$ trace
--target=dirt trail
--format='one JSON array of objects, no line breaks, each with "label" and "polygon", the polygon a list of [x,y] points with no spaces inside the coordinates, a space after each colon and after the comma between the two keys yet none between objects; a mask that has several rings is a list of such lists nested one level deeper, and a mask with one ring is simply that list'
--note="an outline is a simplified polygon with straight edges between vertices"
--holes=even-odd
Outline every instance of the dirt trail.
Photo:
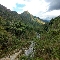
[{"label": "dirt trail", "polygon": [[22,51],[21,49],[20,51],[14,54],[10,55],[10,57],[1,58],[0,60],[15,60]]}]

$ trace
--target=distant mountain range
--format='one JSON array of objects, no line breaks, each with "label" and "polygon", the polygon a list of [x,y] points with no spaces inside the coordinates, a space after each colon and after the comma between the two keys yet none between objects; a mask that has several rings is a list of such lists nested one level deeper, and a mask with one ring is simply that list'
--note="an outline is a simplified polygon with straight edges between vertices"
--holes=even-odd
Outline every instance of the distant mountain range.
[{"label": "distant mountain range", "polygon": [[41,19],[45,22],[50,22],[50,20],[45,20]]}]

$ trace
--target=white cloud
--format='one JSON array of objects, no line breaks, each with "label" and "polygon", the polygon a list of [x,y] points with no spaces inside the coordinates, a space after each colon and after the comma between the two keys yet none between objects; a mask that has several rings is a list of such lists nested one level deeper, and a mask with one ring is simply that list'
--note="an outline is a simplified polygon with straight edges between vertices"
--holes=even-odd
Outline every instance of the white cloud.
[{"label": "white cloud", "polygon": [[60,10],[54,10],[52,11],[48,11],[50,12],[43,13],[39,16],[39,13],[38,16],[40,17],[44,19],[48,19],[49,20],[60,15]]},{"label": "white cloud", "polygon": [[12,0],[8,1],[10,0],[0,0],[0,4],[1,4],[7,7],[7,8],[12,10],[15,5],[16,0],[15,2]]},{"label": "white cloud", "polygon": [[26,4],[27,3],[23,0],[0,0],[0,4],[1,4],[8,8],[9,9],[13,10],[13,7],[16,7],[16,3],[22,4]]},{"label": "white cloud", "polygon": [[40,11],[45,12],[47,10],[46,6],[47,8],[47,3],[43,0],[31,0],[31,1],[27,3],[25,7],[24,6],[23,10],[27,10],[34,15],[40,12]]},{"label": "white cloud", "polygon": [[43,19],[49,18],[50,19],[52,17],[60,15],[60,10],[57,11],[57,10],[47,12],[47,11],[49,7],[49,3],[45,2],[45,0],[0,0],[0,4],[4,5],[5,6],[9,9],[13,10],[13,8],[16,8],[16,3],[21,4],[25,4],[25,6],[21,8],[22,7],[18,8],[23,10],[21,12],[20,10],[16,12],[21,13],[24,11],[28,10],[30,13]]}]

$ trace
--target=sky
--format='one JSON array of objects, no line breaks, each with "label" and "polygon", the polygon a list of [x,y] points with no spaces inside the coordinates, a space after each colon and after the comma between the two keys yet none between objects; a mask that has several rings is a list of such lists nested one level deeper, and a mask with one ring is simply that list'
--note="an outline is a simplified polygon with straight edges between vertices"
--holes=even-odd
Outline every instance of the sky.
[{"label": "sky", "polygon": [[49,20],[55,17],[60,15],[60,0],[0,0],[0,4],[6,7],[8,7],[6,8],[12,10],[10,11],[15,11],[20,14],[25,11],[27,11],[33,15],[41,18],[41,19],[48,20]]}]

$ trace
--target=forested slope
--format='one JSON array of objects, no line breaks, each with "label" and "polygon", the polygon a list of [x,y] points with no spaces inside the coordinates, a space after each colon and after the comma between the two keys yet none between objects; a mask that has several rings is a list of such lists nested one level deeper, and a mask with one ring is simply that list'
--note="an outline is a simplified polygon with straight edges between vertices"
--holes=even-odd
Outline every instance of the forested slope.
[{"label": "forested slope", "polygon": [[[37,22],[37,20],[36,19],[34,19],[34,16],[32,15],[29,12],[27,13],[27,11],[23,12],[22,14],[19,14],[16,12],[15,11],[12,11],[8,9],[2,5],[0,5],[0,57],[4,56],[4,55],[8,55],[11,51],[13,51],[14,49],[16,49],[16,48],[18,49],[25,46],[28,40],[32,40],[34,37],[36,37],[36,32],[38,32],[38,30],[40,31],[40,29],[42,30],[42,28],[39,27],[44,24],[43,23],[46,23],[42,21],[43,23]],[[33,20],[36,20],[36,21],[33,21]],[[39,28],[39,29],[36,29],[36,28]],[[35,18],[37,18],[36,16]],[[41,20],[39,19],[39,21]],[[23,42],[25,42],[23,43]],[[32,17],[31,17],[32,16]],[[33,20],[32,19],[33,19]],[[35,24],[36,24],[36,25]],[[27,46],[28,46],[28,45]]]}]

